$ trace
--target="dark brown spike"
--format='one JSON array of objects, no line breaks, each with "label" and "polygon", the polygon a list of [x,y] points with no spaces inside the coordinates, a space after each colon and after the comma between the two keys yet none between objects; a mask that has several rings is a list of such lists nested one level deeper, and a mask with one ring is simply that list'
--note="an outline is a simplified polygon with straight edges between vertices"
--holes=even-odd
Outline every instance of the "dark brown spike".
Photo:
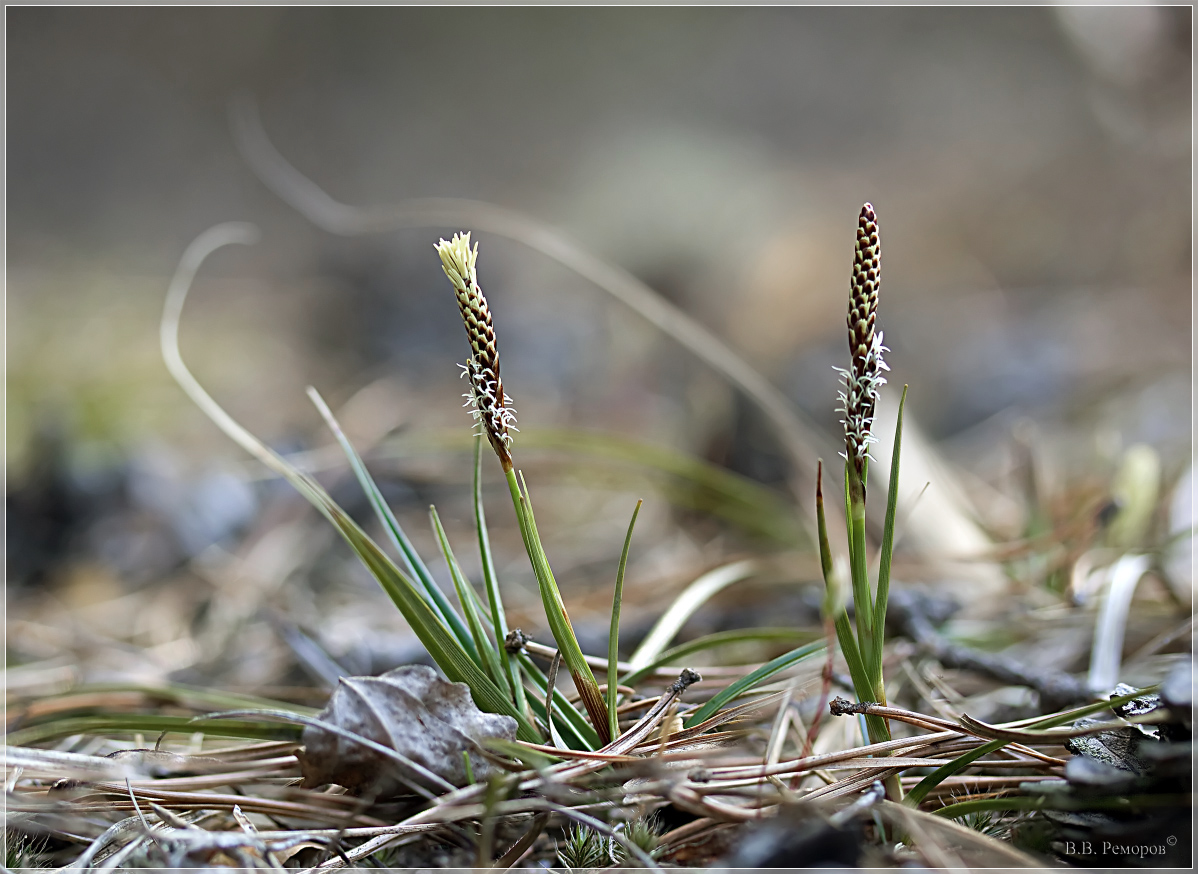
[{"label": "dark brown spike", "polygon": [[876,405],[877,389],[885,381],[879,373],[882,368],[880,336],[876,336],[877,307],[880,288],[880,237],[877,219],[873,206],[868,202],[863,205],[859,215],[853,266],[850,281],[850,296],[847,319],[848,339],[852,362],[846,376],[846,388],[843,394],[845,421],[846,456],[854,464],[859,480],[863,477],[868,443]]},{"label": "dark brown spike", "polygon": [[854,261],[850,283],[850,298],[847,322],[849,333],[849,349],[855,361],[865,358],[872,344],[880,284],[880,241],[876,215],[872,204],[867,202],[863,206],[859,216]]}]

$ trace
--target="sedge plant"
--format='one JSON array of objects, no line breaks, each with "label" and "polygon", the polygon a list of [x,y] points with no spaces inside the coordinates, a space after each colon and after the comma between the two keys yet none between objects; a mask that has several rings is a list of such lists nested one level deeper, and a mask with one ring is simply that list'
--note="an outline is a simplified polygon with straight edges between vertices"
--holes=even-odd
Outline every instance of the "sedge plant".
[{"label": "sedge plant", "polygon": [[[883,358],[883,334],[877,327],[881,250],[877,218],[872,204],[864,203],[859,216],[847,321],[851,366],[837,369],[845,383],[839,394],[845,443],[844,486],[845,514],[855,624],[850,622],[846,606],[836,598],[828,598],[832,622],[859,701],[886,704],[882,657],[894,535],[905,389],[899,406],[875,588],[869,584],[865,529],[869,447],[878,441],[872,432],[880,388],[886,381],[882,373],[889,370]],[[818,535],[822,570],[829,593],[839,592],[840,582],[830,549],[824,506],[821,463],[817,478],[816,497]],[[870,742],[890,741],[889,723],[878,716],[865,717]],[[900,795],[897,779],[892,779],[886,789],[895,801]]]},{"label": "sedge plant", "polygon": [[[535,743],[556,739],[572,750],[594,750],[613,739],[619,728],[614,716],[618,685],[635,682],[671,659],[741,639],[794,639],[791,629],[753,629],[714,635],[664,652],[668,640],[620,679],[616,657],[622,583],[636,511],[632,518],[618,569],[607,663],[607,701],[581,651],[539,535],[527,485],[515,467],[510,450],[516,418],[500,379],[498,354],[490,312],[477,279],[477,247],[470,247],[470,234],[459,234],[435,247],[455,291],[472,352],[462,375],[470,379],[466,400],[479,428],[475,439],[473,504],[485,599],[465,576],[434,509],[429,517],[458,600],[455,606],[438,585],[323,398],[312,388],[308,394],[343,451],[396,557],[383,548],[309,475],[272,450],[230,416],[202,387],[183,361],[178,342],[179,322],[193,279],[206,259],[225,246],[255,242],[257,229],[237,222],[214,226],[195,240],[184,253],[167,295],[160,330],[162,350],[167,369],[197,406],[233,441],[295,487],[334,526],[393,601],[441,671],[452,681],[465,683],[479,708],[515,718],[518,740]],[[557,688],[523,648],[527,637],[507,625],[482,503],[482,465],[484,440],[498,459],[508,484],[519,526],[561,659],[575,682],[582,709]],[[712,717],[720,708],[823,649],[819,641],[806,643],[751,672],[687,715],[688,728]]]},{"label": "sedge plant", "polygon": [[[354,474],[368,497],[382,528],[398,556],[397,561],[354,521],[315,479],[272,450],[230,416],[202,387],[186,366],[179,350],[178,333],[183,307],[196,273],[208,257],[226,245],[254,243],[257,229],[239,222],[214,226],[195,240],[184,253],[167,295],[160,332],[163,355],[168,370],[196,405],[232,440],[295,487],[335,527],[399,609],[438,667],[450,681],[466,683],[476,704],[484,711],[503,714],[516,720],[518,740],[540,743],[549,731],[544,704],[547,681],[543,672],[517,647],[505,646],[508,633],[498,593],[482,509],[479,456],[476,451],[474,494],[479,543],[490,611],[471,585],[464,580],[447,542],[438,537],[460,601],[456,608],[442,592],[386,502],[364,462],[340,428],[331,410],[315,390],[308,392],[348,459]],[[552,690],[555,728],[572,749],[594,749],[600,744],[598,732],[560,691]],[[525,684],[537,694],[525,694]]]},{"label": "sedge plant", "polygon": [[477,426],[492,448],[507,480],[523,541],[537,580],[547,620],[563,661],[570,674],[593,727],[604,744],[612,739],[607,703],[579,645],[539,535],[529,491],[522,475],[516,472],[511,453],[511,431],[515,430],[515,411],[508,405],[500,373],[500,365],[491,313],[477,278],[477,243],[471,248],[469,233],[458,233],[449,241],[441,240],[436,246],[445,273],[453,286],[470,345],[471,355],[461,374],[469,380],[469,389],[465,396]]}]

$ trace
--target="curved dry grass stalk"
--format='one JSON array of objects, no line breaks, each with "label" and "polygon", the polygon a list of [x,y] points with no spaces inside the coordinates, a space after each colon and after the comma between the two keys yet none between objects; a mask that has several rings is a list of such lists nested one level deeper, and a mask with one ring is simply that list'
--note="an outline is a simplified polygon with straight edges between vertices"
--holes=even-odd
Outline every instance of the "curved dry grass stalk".
[{"label": "curved dry grass stalk", "polygon": [[228,414],[203,388],[188,369],[179,352],[178,333],[183,306],[198,270],[207,258],[221,248],[232,245],[252,245],[260,239],[260,233],[253,224],[230,222],[214,226],[198,236],[186,249],[169,286],[160,327],[160,346],[168,370],[196,405],[227,435],[246,451],[276,473],[286,477],[288,470],[287,465]]},{"label": "curved dry grass stalk", "polygon": [[299,779],[298,762],[293,758],[282,768],[265,765],[256,769],[204,776],[195,776],[138,780],[132,780],[131,784],[135,789],[155,787],[159,789],[191,792],[224,786],[231,786],[283,779]]}]

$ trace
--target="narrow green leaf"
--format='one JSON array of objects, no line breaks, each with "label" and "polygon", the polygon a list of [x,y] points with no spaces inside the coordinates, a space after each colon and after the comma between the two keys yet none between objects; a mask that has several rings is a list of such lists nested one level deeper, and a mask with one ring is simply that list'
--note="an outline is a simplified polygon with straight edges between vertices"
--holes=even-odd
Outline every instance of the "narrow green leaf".
[{"label": "narrow green leaf", "polygon": [[617,687],[619,626],[622,601],[622,590],[632,535],[643,501],[638,499],[629,524],[618,567],[615,586],[608,646],[607,702],[610,738],[614,740],[619,735],[617,712]]},{"label": "narrow green leaf", "polygon": [[908,386],[904,386],[898,410],[889,479],[884,527],[880,551],[876,598],[873,610],[873,658],[872,675],[879,680],[882,676],[882,660],[894,537],[895,522],[898,494],[900,459],[905,400]]},{"label": "narrow green leaf", "polygon": [[350,463],[355,475],[368,498],[382,526],[399,552],[411,574],[417,579],[434,610],[456,635],[460,644],[473,656],[477,658],[472,639],[461,619],[456,613],[398,522],[358,453],[347,438],[327,404],[314,388],[309,387],[308,395],[338,442]]},{"label": "narrow green leaf", "polygon": [[782,655],[765,664],[745,677],[731,684],[689,715],[683,724],[689,728],[715,714],[724,704],[753,689],[780,672],[789,668],[824,649],[824,642],[817,641],[798,648]]},{"label": "narrow green leaf", "polygon": [[[587,718],[559,689],[554,689],[554,710],[556,724],[568,746],[574,749],[597,749],[601,746],[598,734]],[[547,685],[547,677],[528,655],[522,653],[518,658],[518,662],[528,677],[530,684],[538,694],[528,696],[529,705],[539,719],[543,721],[545,716],[543,701]]]},{"label": "narrow green leaf", "polygon": [[434,531],[442,551],[477,650],[482,656],[483,663],[488,673],[498,686],[505,688],[507,683],[507,676],[502,668],[497,651],[483,629],[473,588],[462,572],[451,547],[435,507],[430,507],[430,517]]},{"label": "narrow green leaf", "polygon": [[120,732],[132,734],[153,735],[162,732],[176,732],[190,735],[200,732],[216,737],[238,738],[260,740],[298,740],[299,729],[268,721],[240,720],[236,721],[155,714],[106,713],[58,719],[12,731],[6,735],[5,742],[11,746],[27,746],[77,735],[95,736]]},{"label": "narrow green leaf", "polygon": [[[904,800],[905,804],[915,807],[926,797],[929,792],[945,779],[958,773],[968,767],[974,761],[1011,743],[1013,741],[999,739],[984,744],[955,758],[925,777],[921,782],[914,787]],[[1028,727],[1035,729],[1046,729],[1069,723],[1088,714],[1119,706],[1151,692],[1156,687],[1149,687],[1126,695],[1049,716],[1031,723]]]},{"label": "narrow green leaf", "polygon": [[606,704],[578,643],[541,542],[526,484],[519,484],[514,470],[507,470],[506,475],[527,551],[537,579],[547,620],[564,662],[572,677],[588,715],[603,743],[607,743],[608,721]]},{"label": "narrow green leaf", "polygon": [[[567,700],[561,690],[556,690],[554,702],[554,714],[567,718],[575,730],[573,734],[566,733],[565,739],[570,749],[598,749],[598,737],[588,720],[574,705]],[[515,674],[519,678],[523,672],[528,675],[529,681],[543,701],[546,682],[546,676],[529,656],[522,654],[511,660]],[[536,696],[530,696],[522,696],[525,703],[520,709],[527,715],[530,711],[543,722],[543,706]],[[491,619],[484,613],[485,605],[472,587],[466,590],[473,597],[481,619],[490,627]]]},{"label": "narrow green leaf", "polygon": [[845,462],[846,495],[846,527],[848,534],[851,579],[859,648],[866,666],[871,668],[873,663],[872,648],[873,637],[872,630],[873,601],[868,577],[865,530],[865,499],[864,484],[858,476],[853,463]]},{"label": "narrow green leaf", "polygon": [[985,744],[954,759],[927,776],[911,790],[904,802],[912,806],[917,806],[931,790],[945,779],[963,770],[976,760],[1007,745],[1008,741],[996,740]]},{"label": "narrow green leaf", "polygon": [[227,436],[269,468],[285,478],[334,525],[392,599],[435,662],[451,681],[466,682],[477,705],[483,710],[509,715],[517,720],[517,737],[534,742],[540,738],[534,726],[500,691],[469,655],[468,647],[473,645],[467,633],[464,640],[450,633],[428,600],[430,593],[421,591],[339,506],[315,480],[294,467],[237,422],[206,392],[184,364],[178,345],[178,328],[183,306],[195,274],[206,257],[224,244],[252,242],[257,232],[250,225],[230,224],[214,227],[193,242],[186,250],[169,288],[160,327],[160,342],[167,369],[190,398]]},{"label": "narrow green leaf", "polygon": [[518,667],[514,665],[506,649],[505,644],[508,628],[490,544],[489,535],[482,498],[482,480],[483,436],[477,435],[474,442],[473,503],[480,558],[491,615],[491,627],[498,646],[500,659],[509,689],[513,692],[515,705],[522,712],[526,712],[527,706]]},{"label": "narrow green leaf", "polygon": [[544,722],[547,728],[548,738],[547,743],[562,748],[563,742],[555,726],[553,718],[553,704],[554,696],[549,692],[556,689],[556,682],[561,663],[560,651],[552,657],[547,675],[546,688],[546,693],[544,697]]},{"label": "narrow green leaf", "polygon": [[938,816],[953,819],[978,812],[993,811],[1039,811],[1043,810],[1082,811],[1106,810],[1133,813],[1148,808],[1168,808],[1176,810],[1192,806],[1193,798],[1190,794],[1154,794],[1087,797],[1075,797],[1044,794],[1032,796],[1016,796],[1001,798],[980,799],[947,805],[931,812]]},{"label": "narrow green leaf", "polygon": [[535,742],[540,738],[534,728],[448,631],[412,583],[377,546],[329,499],[333,512],[331,516],[348,541],[404,615],[408,622],[437,664],[452,682],[465,682],[470,688],[474,699],[481,709],[517,718],[519,738]]},{"label": "narrow green leaf", "polygon": [[507,757],[521,763],[530,770],[542,770],[564,760],[540,749],[532,750],[521,744],[501,738],[488,738],[483,741],[483,746],[490,751]]},{"label": "narrow green leaf", "polygon": [[[866,665],[858,648],[846,610],[842,606],[834,618],[834,625],[841,650],[847,664],[858,700],[864,702],[873,700],[873,685]],[[826,587],[832,589],[840,584],[834,577],[835,571],[827,529],[822,490],[822,460],[818,466],[816,490],[817,537],[820,553],[822,570]],[[889,739],[889,731],[884,720],[870,715],[866,720],[872,741]],[[848,505],[848,465],[846,465],[846,510]]]},{"label": "narrow green leaf", "polygon": [[463,768],[465,773],[467,786],[476,782],[473,774],[473,770],[469,754],[466,749],[461,750],[461,755],[463,762]]},{"label": "narrow green leaf", "polygon": [[[844,655],[858,700],[862,702],[876,701],[875,691],[871,685],[866,667],[857,650],[851,625],[846,612],[842,610],[835,618],[835,626],[838,642]],[[891,740],[889,729],[885,719],[868,714],[865,718],[870,742],[879,742]]]}]

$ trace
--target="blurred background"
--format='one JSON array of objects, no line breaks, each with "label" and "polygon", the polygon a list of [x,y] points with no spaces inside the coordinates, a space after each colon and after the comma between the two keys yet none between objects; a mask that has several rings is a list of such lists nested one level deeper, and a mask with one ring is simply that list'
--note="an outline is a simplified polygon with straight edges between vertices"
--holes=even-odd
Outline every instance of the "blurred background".
[{"label": "blurred background", "polygon": [[[229,125],[230,101],[252,95],[274,147],[334,199],[366,208],[418,197],[474,198],[526,213],[632,274],[713,332],[782,391],[812,426],[812,452],[834,460],[838,447],[834,365],[845,365],[844,313],[857,214],[864,200],[877,206],[885,255],[880,320],[891,350],[891,394],[910,382],[909,418],[960,495],[960,514],[997,543],[1025,538],[1110,497],[1131,445],[1152,449],[1155,543],[1174,525],[1191,447],[1191,12],[1190,8],[784,9],[163,9],[15,8],[7,10],[7,544],[9,657],[42,669],[37,682],[130,677],[284,685],[307,669],[306,638],[356,671],[420,658],[417,644],[366,573],[285,484],[269,479],[187,401],[161,365],[157,331],[166,285],[187,243],[215,222],[250,220],[263,230],[258,246],[220,251],[203,269],[183,318],[182,351],[202,384],[241,422],[280,451],[298,453],[362,519],[368,516],[303,391],[311,383],[324,394],[368,457],[413,537],[432,559],[425,510],[436,500],[470,571],[469,431],[455,365],[468,353],[454,301],[431,244],[461,227],[432,227],[345,238],[320,231],[263,185],[238,151]],[[507,386],[521,415],[516,454],[542,507],[547,545],[586,647],[601,649],[615,563],[635,497],[646,497],[630,568],[632,635],[698,573],[743,554],[778,558],[775,583],[810,583],[817,575],[787,483],[793,472],[775,434],[756,407],[687,350],[589,282],[515,241],[480,233],[480,277],[495,316]],[[497,471],[487,467],[488,506],[514,611],[535,628],[538,599]],[[765,608],[812,620],[819,588],[768,585],[729,601],[691,631],[756,622]],[[1018,584],[1039,587],[1052,571],[1029,564]],[[908,579],[943,579],[910,556]],[[1171,584],[1188,599],[1188,567]]]}]

